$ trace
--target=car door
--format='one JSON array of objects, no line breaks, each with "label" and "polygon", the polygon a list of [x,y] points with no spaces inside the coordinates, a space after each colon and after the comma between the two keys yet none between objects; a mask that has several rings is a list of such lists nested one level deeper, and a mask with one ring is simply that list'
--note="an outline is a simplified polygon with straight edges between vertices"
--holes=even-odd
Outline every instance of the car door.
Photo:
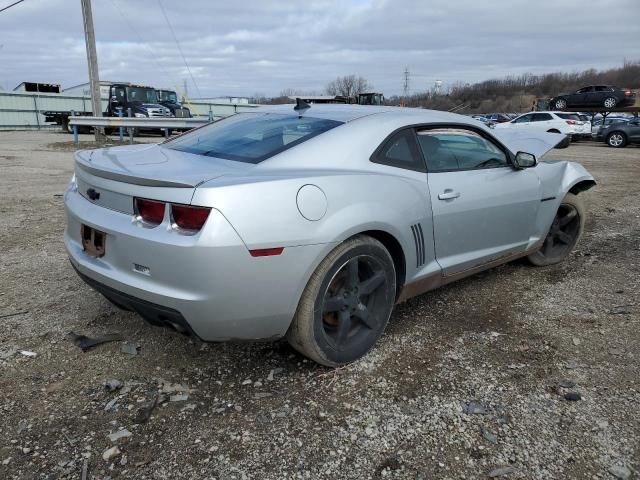
[{"label": "car door", "polygon": [[585,96],[585,100],[584,105],[593,107],[598,106],[602,106],[604,102],[605,98],[611,94],[611,89],[606,86],[594,86]]},{"label": "car door", "polygon": [[428,181],[433,217],[433,231],[435,254],[445,276],[453,275],[500,258],[523,252],[530,243],[541,198],[540,182],[537,175],[532,170],[516,170],[511,166],[508,152],[493,138],[470,127],[450,127],[417,129],[418,142],[426,161]]},{"label": "car door", "polygon": [[584,106],[588,104],[589,95],[593,95],[594,89],[591,85],[578,90],[573,94],[567,97],[567,107],[577,107]]},{"label": "car door", "polygon": [[514,121],[509,122],[511,126],[521,129],[526,128],[530,126],[530,122],[532,122],[533,116],[533,114],[529,113],[531,114],[525,114],[520,116],[513,120]]},{"label": "car door", "polygon": [[552,115],[545,112],[539,113],[533,113],[533,122],[532,126],[536,129],[534,130],[544,132],[557,127],[557,125],[554,125],[554,119]]},{"label": "car door", "polygon": [[627,123],[626,131],[627,131],[629,136],[629,140],[635,143],[640,142],[640,119],[636,118]]}]

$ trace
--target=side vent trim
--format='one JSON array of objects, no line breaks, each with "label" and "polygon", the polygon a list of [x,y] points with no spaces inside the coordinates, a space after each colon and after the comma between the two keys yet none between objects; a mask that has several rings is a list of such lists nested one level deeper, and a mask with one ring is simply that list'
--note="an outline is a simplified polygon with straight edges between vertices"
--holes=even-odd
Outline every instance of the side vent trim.
[{"label": "side vent trim", "polygon": [[420,222],[419,224],[411,225],[411,228],[414,240],[416,252],[416,267],[424,266],[425,260],[425,251],[423,231]]}]

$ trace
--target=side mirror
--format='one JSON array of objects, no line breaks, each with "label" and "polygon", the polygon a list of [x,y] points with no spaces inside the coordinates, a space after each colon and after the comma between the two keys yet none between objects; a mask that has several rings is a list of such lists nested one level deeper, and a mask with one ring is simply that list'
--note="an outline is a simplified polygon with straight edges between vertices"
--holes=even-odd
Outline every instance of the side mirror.
[{"label": "side mirror", "polygon": [[516,169],[524,169],[534,167],[537,165],[536,157],[532,154],[520,151],[518,152],[513,160],[513,164]]}]

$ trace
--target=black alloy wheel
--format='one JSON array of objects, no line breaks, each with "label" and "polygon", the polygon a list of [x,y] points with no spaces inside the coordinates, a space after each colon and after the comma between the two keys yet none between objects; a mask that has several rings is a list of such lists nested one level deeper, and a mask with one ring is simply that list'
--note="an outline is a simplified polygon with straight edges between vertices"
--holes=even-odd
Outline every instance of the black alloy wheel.
[{"label": "black alloy wheel", "polygon": [[331,280],[324,294],[322,317],[322,325],[325,336],[335,349],[339,350],[361,341],[376,332],[378,325],[387,319],[380,319],[380,306],[384,307],[385,300],[384,295],[377,295],[386,279],[386,275],[380,262],[373,257],[363,255],[351,259],[337,271]]},{"label": "black alloy wheel", "polygon": [[528,256],[529,261],[536,266],[545,266],[555,264],[560,262],[567,258],[572,250],[578,242],[583,232],[585,220],[584,207],[581,200],[578,196],[568,192],[559,207],[546,236],[539,250]]},{"label": "black alloy wheel", "polygon": [[559,209],[549,231],[541,249],[545,256],[551,257],[566,256],[576,243],[577,238],[580,228],[580,219],[578,211],[573,205],[567,204],[562,204]]},{"label": "black alloy wheel", "polygon": [[363,235],[357,235],[336,246],[324,259],[312,274],[300,299],[295,316],[287,334],[288,341],[295,349],[320,364],[335,367],[357,360],[366,354],[375,344],[385,329],[396,299],[396,272],[393,260],[387,249],[376,239]]}]

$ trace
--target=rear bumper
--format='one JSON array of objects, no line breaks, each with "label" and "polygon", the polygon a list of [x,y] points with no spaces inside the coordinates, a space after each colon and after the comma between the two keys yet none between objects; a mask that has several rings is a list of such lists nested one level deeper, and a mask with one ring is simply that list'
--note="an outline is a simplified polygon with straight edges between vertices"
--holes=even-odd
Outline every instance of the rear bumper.
[{"label": "rear bumper", "polygon": [[192,335],[197,336],[180,312],[124,293],[99,282],[80,272],[72,263],[74,269],[81,279],[95,290],[100,293],[113,303],[119,307],[130,311],[134,311],[140,315],[147,321],[152,324],[158,326],[170,327],[182,333],[188,333]]},{"label": "rear bumper", "polygon": [[[153,228],[144,228],[132,221],[132,215],[107,209],[89,201],[70,188],[64,195],[67,220],[64,241],[72,265],[87,283],[116,303],[136,311],[153,323],[176,325],[206,341],[274,339],[285,334],[295,313],[298,301],[311,273],[334,245],[322,244],[285,248],[280,256],[252,257],[240,237],[222,214],[213,208],[204,228],[196,235],[186,236],[173,231],[165,223]],[[81,224],[106,232],[106,254],[100,258],[91,257],[83,251],[80,235]],[[136,266],[145,266],[145,271]]]}]

